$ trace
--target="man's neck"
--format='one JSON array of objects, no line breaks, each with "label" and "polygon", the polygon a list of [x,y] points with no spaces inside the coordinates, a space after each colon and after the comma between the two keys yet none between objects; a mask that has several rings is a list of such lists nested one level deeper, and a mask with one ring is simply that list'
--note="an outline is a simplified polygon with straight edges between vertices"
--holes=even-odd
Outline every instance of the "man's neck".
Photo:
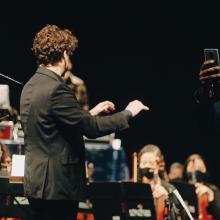
[{"label": "man's neck", "polygon": [[64,72],[64,68],[59,65],[53,66],[55,65],[40,65],[40,67],[43,67],[54,72],[55,73],[60,76],[62,76]]}]

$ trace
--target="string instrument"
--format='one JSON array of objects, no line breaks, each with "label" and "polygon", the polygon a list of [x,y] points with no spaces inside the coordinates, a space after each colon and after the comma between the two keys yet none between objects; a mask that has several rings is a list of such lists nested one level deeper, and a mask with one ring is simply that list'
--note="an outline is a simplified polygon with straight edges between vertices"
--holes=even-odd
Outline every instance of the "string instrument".
[{"label": "string instrument", "polygon": [[132,182],[137,183],[138,179],[138,163],[137,154],[135,151],[132,155]]},{"label": "string instrument", "polygon": [[[156,219],[159,220],[164,220],[166,215],[166,199],[167,199],[165,195],[163,195],[156,199]],[[158,185],[158,179],[159,175],[158,174],[154,174],[154,184],[157,185]]]},{"label": "string instrument", "polygon": [[161,197],[157,199],[156,204],[156,212],[157,220],[164,220],[165,216],[165,202],[166,198],[165,200],[164,196],[161,196]]},{"label": "string instrument", "polygon": [[86,213],[78,212],[77,216],[77,220],[95,220],[94,217],[95,216],[91,213]]},{"label": "string instrument", "polygon": [[[208,197],[208,193],[204,193],[203,195],[199,196],[198,197],[198,202],[199,216],[199,220],[214,220],[212,216],[208,213],[207,209],[209,204]],[[192,172],[192,181],[194,185],[198,182],[196,178],[195,172],[196,171]],[[201,182],[200,184],[202,184]]]},{"label": "string instrument", "polygon": [[214,220],[212,216],[208,214],[207,209],[209,201],[208,200],[208,195],[209,194],[205,193],[199,197],[198,198],[199,214],[199,220]]}]

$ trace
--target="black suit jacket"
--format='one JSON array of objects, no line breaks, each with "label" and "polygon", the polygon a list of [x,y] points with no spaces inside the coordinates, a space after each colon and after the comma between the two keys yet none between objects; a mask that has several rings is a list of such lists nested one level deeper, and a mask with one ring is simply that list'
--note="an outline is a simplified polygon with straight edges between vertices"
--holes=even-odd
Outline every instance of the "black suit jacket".
[{"label": "black suit jacket", "polygon": [[39,67],[37,71],[24,87],[22,91],[20,102],[20,107],[21,119],[25,137],[26,156],[25,161],[25,176],[24,185],[26,197],[33,198],[52,200],[68,199],[73,200],[78,200],[84,184],[85,171],[84,160],[84,146],[83,135],[94,138],[124,129],[129,127],[128,121],[132,114],[128,111],[123,111],[110,116],[98,117],[94,117],[88,112],[83,111],[77,101],[71,89],[67,87],[62,78],[55,73],[45,68]]},{"label": "black suit jacket", "polygon": [[[220,124],[220,84],[216,83],[210,84],[207,83],[202,85],[199,89],[196,90],[194,95],[195,99],[195,114],[197,129],[199,130],[199,134],[203,135],[208,137],[208,140],[210,144],[210,150],[215,156],[215,152],[211,145],[215,142],[219,147]],[[209,202],[208,210],[211,215],[216,219],[220,219],[220,193],[218,188],[214,184],[205,183],[208,187],[212,189],[214,193],[214,201]],[[216,152],[217,158],[216,162],[219,163],[219,151]],[[212,160],[214,160],[214,156],[212,156]]]}]

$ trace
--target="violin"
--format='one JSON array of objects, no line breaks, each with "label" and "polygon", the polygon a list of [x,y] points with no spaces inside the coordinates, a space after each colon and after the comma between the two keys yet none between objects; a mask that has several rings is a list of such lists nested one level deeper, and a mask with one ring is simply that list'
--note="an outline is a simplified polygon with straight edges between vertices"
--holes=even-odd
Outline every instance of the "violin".
[{"label": "violin", "polygon": [[[204,193],[203,195],[199,196],[198,197],[198,202],[199,220],[214,220],[212,216],[208,213],[207,208],[209,204],[208,197],[208,193]],[[194,185],[198,182],[196,178],[195,172],[196,171],[192,172],[192,181]]]},{"label": "violin", "polygon": [[208,195],[209,194],[205,193],[204,194],[198,197],[199,214],[199,219],[202,220],[214,220],[212,216],[208,214],[207,209],[209,201],[208,200]]},{"label": "violin", "polygon": [[164,220],[166,212],[165,211],[165,204],[166,198],[165,200],[164,196],[161,196],[161,197],[157,199],[156,204],[156,212],[157,220]]}]

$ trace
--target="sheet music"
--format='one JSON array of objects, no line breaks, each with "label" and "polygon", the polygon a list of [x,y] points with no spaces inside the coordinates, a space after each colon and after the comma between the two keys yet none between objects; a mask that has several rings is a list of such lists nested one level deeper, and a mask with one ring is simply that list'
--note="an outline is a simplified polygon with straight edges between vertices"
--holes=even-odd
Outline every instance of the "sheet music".
[{"label": "sheet music", "polygon": [[25,159],[25,155],[19,155],[13,154],[12,157],[12,163],[11,176],[22,177],[24,177],[24,167]]}]

